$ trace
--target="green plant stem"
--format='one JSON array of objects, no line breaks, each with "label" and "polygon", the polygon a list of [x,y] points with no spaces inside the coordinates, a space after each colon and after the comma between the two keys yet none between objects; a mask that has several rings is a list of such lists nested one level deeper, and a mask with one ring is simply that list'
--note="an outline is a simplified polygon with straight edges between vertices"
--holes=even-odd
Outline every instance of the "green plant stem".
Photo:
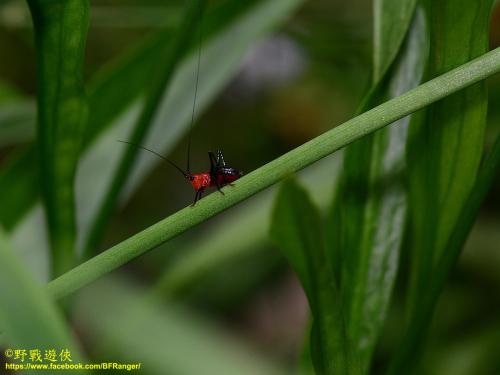
[{"label": "green plant stem", "polygon": [[289,175],[365,136],[457,91],[482,80],[500,71],[500,47],[488,53],[376,107],[315,138],[248,174],[236,182],[234,187],[224,188],[225,195],[213,194],[203,199],[194,207],[187,207],[144,230],[84,263],[49,283],[48,288],[54,298],[61,298],[71,293],[172,238],[243,200],[274,184]]}]

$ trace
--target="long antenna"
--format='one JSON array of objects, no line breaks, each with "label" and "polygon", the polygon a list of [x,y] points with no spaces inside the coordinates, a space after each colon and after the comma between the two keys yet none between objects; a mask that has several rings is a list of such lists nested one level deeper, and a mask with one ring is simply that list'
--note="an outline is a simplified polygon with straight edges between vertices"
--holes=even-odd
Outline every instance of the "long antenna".
[{"label": "long antenna", "polygon": [[186,169],[189,173],[190,169],[190,154],[192,131],[193,127],[195,118],[195,114],[197,97],[199,82],[199,76],[201,59],[202,37],[202,8],[200,5],[199,10],[199,41],[197,62],[196,77],[194,97],[193,103],[191,120],[188,138],[187,157],[187,167]]},{"label": "long antenna", "polygon": [[184,171],[177,165],[173,162],[162,155],[153,150],[149,149],[145,147],[131,142],[120,140],[117,141],[123,143],[124,143],[149,152],[153,154],[172,165],[174,167],[186,178],[188,178],[189,174]]}]

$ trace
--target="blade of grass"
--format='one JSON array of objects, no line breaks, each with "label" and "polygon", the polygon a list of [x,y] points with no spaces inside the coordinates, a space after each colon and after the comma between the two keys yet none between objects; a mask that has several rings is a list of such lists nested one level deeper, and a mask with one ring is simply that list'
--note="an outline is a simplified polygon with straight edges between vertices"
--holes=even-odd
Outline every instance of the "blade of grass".
[{"label": "blade of grass", "polygon": [[96,256],[49,283],[48,287],[51,294],[56,298],[60,298],[71,293],[107,273],[226,209],[270,186],[287,176],[338,150],[370,133],[379,129],[457,91],[499,72],[500,68],[500,47],[478,58],[370,110],[319,136],[244,176],[235,184],[234,188],[225,189],[225,195],[213,194],[201,200],[196,207],[187,207]]},{"label": "blade of grass", "polygon": [[353,349],[346,335],[344,320],[342,299],[330,264],[327,260],[321,216],[316,206],[311,202],[309,194],[293,180],[288,180],[282,184],[275,201],[272,216],[270,234],[286,257],[300,280],[308,299],[313,318],[311,354],[317,374],[354,374],[358,373],[356,361],[352,357]]},{"label": "blade of grass", "polygon": [[[434,274],[443,272],[436,266],[446,247],[449,237],[474,184],[482,153],[486,123],[487,95],[485,84],[479,83],[428,108],[414,116],[410,129],[408,148],[408,166],[410,214],[409,240],[410,263],[410,274],[407,305],[407,328],[414,326],[413,319],[419,320],[424,316],[422,298],[428,293]],[[486,51],[488,47],[489,22],[492,0],[483,0],[472,3],[448,0],[439,2],[423,2],[430,29],[431,48],[427,70],[429,78],[441,74]],[[418,349],[413,351],[414,358],[412,362],[416,363],[421,353],[426,330],[420,330]]]},{"label": "blade of grass", "polygon": [[435,267],[437,271],[433,272],[429,284],[429,288],[419,302],[419,312],[411,322],[412,323],[405,334],[400,350],[391,365],[389,374],[399,374],[401,370],[407,368],[407,364],[414,360],[415,353],[422,350],[423,332],[427,332],[437,303],[450,273],[459,257],[466,240],[472,228],[484,200],[500,170],[500,136],[497,136],[495,143],[479,172],[474,186],[464,205],[447,243],[445,252],[439,258]]},{"label": "blade of grass", "polygon": [[68,334],[69,330],[64,321],[61,314],[51,301],[46,291],[43,287],[35,282],[11,249],[6,237],[0,230],[0,301],[0,320],[2,328],[2,346],[7,346],[18,349],[39,349],[44,356],[44,350],[55,349],[59,351],[63,349],[69,349],[72,359],[77,362],[82,360],[77,347]]},{"label": "blade of grass", "polygon": [[[497,135],[496,140],[477,176],[475,184],[465,203],[446,246],[446,250],[438,260],[437,268],[441,271],[434,274],[435,283],[433,282],[434,287],[438,290],[443,286],[449,273],[456,263],[460,255],[462,249],[475,222],[484,200],[500,171],[500,135]],[[440,292],[435,291],[434,294],[439,295]]]},{"label": "blade of grass", "polygon": [[[412,258],[410,297],[411,305],[408,310],[415,312],[418,308],[418,297],[426,290],[429,277],[434,271],[433,266],[442,253],[445,245],[463,204],[474,183],[483,148],[487,100],[485,84],[480,83],[419,113],[411,127],[408,157],[411,210],[411,251],[415,254]],[[491,0],[482,0],[473,4],[466,1],[460,7],[453,1],[444,1],[426,5],[426,11],[431,27],[431,39],[436,40],[431,50],[429,69],[430,77],[441,74],[482,53],[487,50],[487,46]]]},{"label": "blade of grass", "polygon": [[[168,88],[177,66],[182,56],[185,46],[193,35],[192,31],[197,23],[201,28],[201,17],[205,4],[205,0],[195,0],[188,3],[182,20],[172,42],[171,47],[164,55],[160,56],[158,68],[154,75],[155,78],[151,86],[147,91],[145,102],[129,141],[134,144],[142,144],[164,95]],[[84,247],[83,259],[87,259],[93,255],[103,235],[112,214],[116,206],[116,202],[122,188],[126,181],[135,160],[140,150],[135,147],[128,147],[125,151],[121,160],[115,172],[111,183],[99,210],[92,225]]]},{"label": "blade of grass", "polygon": [[[368,372],[373,351],[383,326],[397,272],[400,245],[403,237],[407,203],[404,185],[405,149],[409,121],[408,116],[350,146],[346,150],[340,183],[330,212],[328,237],[329,251],[344,296],[347,331],[360,358],[363,371]],[[396,59],[381,82],[373,89],[363,107],[367,109],[385,99],[396,96],[418,85],[423,77],[423,68],[427,55],[426,24],[421,12],[416,12],[408,34]]]},{"label": "blade of grass", "polygon": [[376,0],[373,2],[374,14],[374,32],[373,55],[373,81],[376,85],[383,78],[398,54],[412,19],[416,3],[416,0]]},{"label": "blade of grass", "polygon": [[33,19],[37,54],[38,74],[38,136],[41,161],[41,180],[52,248],[53,274],[57,276],[71,268],[75,262],[74,246],[76,234],[75,208],[73,187],[75,174],[87,116],[87,103],[84,93],[82,68],[88,24],[89,4],[87,0],[68,0],[63,2],[47,0],[29,0],[28,2]]}]

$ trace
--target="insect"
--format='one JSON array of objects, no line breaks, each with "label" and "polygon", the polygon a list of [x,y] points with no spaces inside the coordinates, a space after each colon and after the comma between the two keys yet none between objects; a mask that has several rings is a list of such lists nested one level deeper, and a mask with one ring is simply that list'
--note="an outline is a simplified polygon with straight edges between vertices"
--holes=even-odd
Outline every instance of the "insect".
[{"label": "insect", "polygon": [[119,142],[127,144],[149,152],[153,154],[172,165],[175,168],[189,181],[196,192],[193,207],[200,198],[208,187],[216,187],[218,191],[224,194],[221,189],[225,186],[231,184],[242,176],[242,172],[234,168],[228,166],[225,161],[224,156],[221,150],[217,150],[215,154],[212,152],[208,152],[210,163],[210,172],[194,173],[191,172],[189,166],[189,153],[188,156],[188,167],[185,171],[175,163],[164,156],[155,151],[140,145],[127,141],[119,140]]},{"label": "insect", "polygon": [[191,184],[196,192],[193,204],[193,207],[200,198],[208,187],[215,187],[223,194],[221,188],[227,185],[231,185],[236,180],[240,178],[244,173],[227,165],[225,161],[224,156],[221,150],[217,150],[215,154],[212,152],[208,152],[210,163],[210,168],[209,172],[199,173],[192,173],[190,170],[190,151],[192,130],[195,118],[196,103],[199,81],[199,76],[201,57],[202,35],[202,29],[201,25],[202,15],[200,8],[199,46],[197,60],[196,80],[188,142],[187,151],[187,167],[185,171],[176,164],[162,155],[153,150],[147,148],[141,145],[126,141],[118,141],[144,150],[153,154],[167,162],[177,169]]}]

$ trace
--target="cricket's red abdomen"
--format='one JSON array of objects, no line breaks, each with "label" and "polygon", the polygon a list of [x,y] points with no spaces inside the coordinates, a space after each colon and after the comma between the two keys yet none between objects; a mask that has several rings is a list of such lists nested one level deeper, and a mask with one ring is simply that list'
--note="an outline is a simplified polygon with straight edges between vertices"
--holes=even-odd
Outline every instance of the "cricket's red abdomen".
[{"label": "cricket's red abdomen", "polygon": [[211,186],[211,178],[209,173],[200,173],[198,174],[194,174],[192,175],[192,179],[190,181],[194,189],[197,191],[208,187]]}]

